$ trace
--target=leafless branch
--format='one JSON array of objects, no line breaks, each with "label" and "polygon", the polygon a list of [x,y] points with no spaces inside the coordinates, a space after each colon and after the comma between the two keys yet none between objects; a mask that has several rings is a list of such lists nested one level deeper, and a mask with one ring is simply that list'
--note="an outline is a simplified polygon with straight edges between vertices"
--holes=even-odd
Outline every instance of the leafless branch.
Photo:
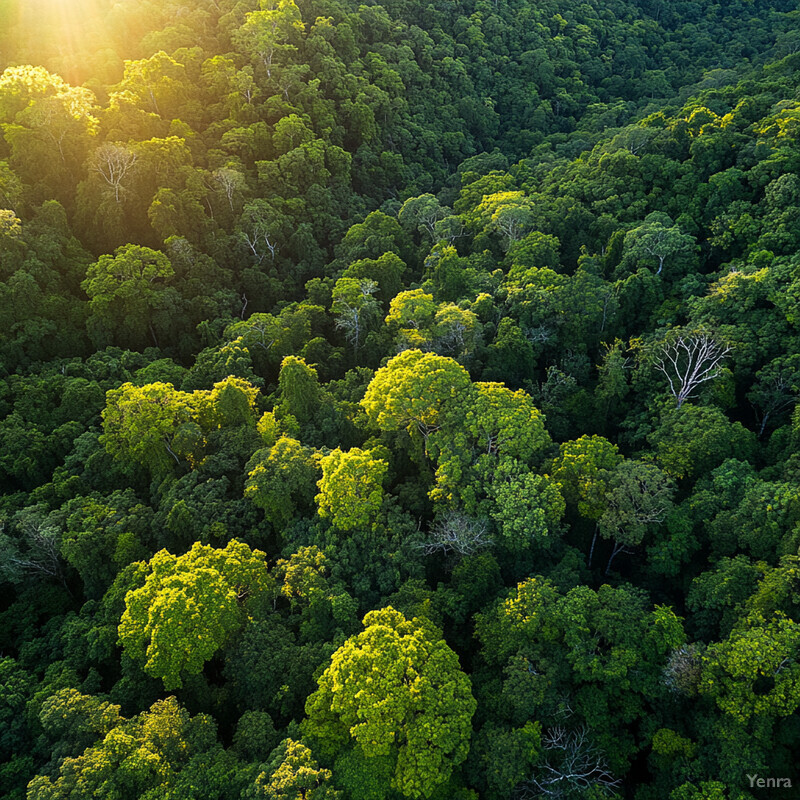
[{"label": "leafless branch", "polygon": [[674,340],[663,342],[657,350],[653,363],[655,367],[666,377],[670,392],[677,402],[679,409],[686,400],[692,397],[700,385],[717,377],[721,370],[721,364],[732,348],[716,339],[713,335],[707,333],[683,334]]},{"label": "leafless branch", "polygon": [[419,546],[427,556],[439,552],[448,555],[453,553],[462,556],[469,556],[492,545],[492,540],[488,532],[487,520],[473,518],[459,511],[454,511],[443,517],[432,525],[429,532],[429,538]]},{"label": "leafless branch", "polygon": [[520,800],[534,800],[540,798],[554,798],[558,800],[576,796],[592,788],[609,795],[613,794],[620,783],[608,769],[604,755],[591,740],[585,727],[569,732],[562,725],[548,730],[544,735],[542,741],[545,752],[544,759],[533,776],[519,787],[517,794]]},{"label": "leafless branch", "polygon": [[115,143],[108,142],[101,145],[94,153],[95,164],[94,171],[101,175],[108,185],[114,192],[116,203],[120,204],[124,181],[134,168],[139,156],[127,146]]}]

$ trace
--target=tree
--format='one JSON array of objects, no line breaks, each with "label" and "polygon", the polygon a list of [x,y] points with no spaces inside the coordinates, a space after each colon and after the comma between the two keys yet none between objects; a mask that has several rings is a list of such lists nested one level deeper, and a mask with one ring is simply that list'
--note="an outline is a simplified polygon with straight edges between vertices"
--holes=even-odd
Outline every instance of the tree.
[{"label": "tree", "polygon": [[494,509],[489,513],[499,526],[503,543],[515,550],[525,549],[534,543],[549,547],[565,510],[565,504],[557,484],[545,477],[531,472],[522,464],[512,459],[501,459],[495,471],[489,493],[494,502]]},{"label": "tree", "polygon": [[649,258],[656,259],[658,263],[657,275],[661,274],[666,259],[692,250],[694,243],[693,237],[683,233],[678,225],[674,225],[668,216],[659,212],[653,212],[645,218],[643,223],[626,234],[624,244],[626,253],[625,257],[634,262]]},{"label": "tree", "polygon": [[570,731],[560,726],[549,730],[541,737],[545,757],[537,767],[533,776],[523,782],[519,796],[525,800],[542,797],[555,798],[567,798],[583,795],[593,790],[597,792],[596,796],[610,796],[621,783],[609,770],[605,756],[592,740],[586,727]]},{"label": "tree", "polygon": [[343,277],[375,281],[378,285],[378,295],[385,304],[398,294],[402,288],[402,277],[406,269],[406,265],[395,252],[388,252],[375,259],[361,259],[350,264],[343,272]]},{"label": "tree", "polygon": [[[332,657],[330,665],[318,680],[319,687],[306,703],[307,720],[302,724],[306,735],[319,743],[321,750],[343,758],[352,766],[347,752],[353,752],[365,778],[374,770],[387,774],[392,789],[409,798],[429,798],[437,786],[446,783],[454,768],[466,760],[472,717],[476,707],[467,677],[460,669],[456,655],[441,638],[441,634],[425,618],[409,620],[389,606],[364,616],[365,631],[347,640]],[[387,796],[388,786],[376,787],[381,796]]]},{"label": "tree", "polygon": [[737,422],[731,423],[720,409],[712,406],[700,406],[686,405],[681,408],[673,408],[664,413],[657,428],[648,436],[648,440],[654,448],[657,462],[673,479],[706,474],[730,458],[748,461],[756,445],[755,435]]},{"label": "tree", "polygon": [[800,663],[797,656],[800,646],[800,624],[778,612],[768,618],[754,616],[743,620],[725,641],[710,646],[703,660],[704,667],[700,687],[701,693],[712,697],[721,711],[744,724],[754,717],[782,717],[792,715],[800,705]]},{"label": "tree", "polygon": [[312,450],[303,446],[299,441],[282,435],[271,448],[257,451],[246,466],[247,476],[244,493],[253,503],[264,510],[266,517],[278,531],[292,522],[296,515],[311,510],[318,471],[318,462]]},{"label": "tree", "polygon": [[398,350],[413,349],[428,350],[432,344],[433,327],[437,306],[433,299],[433,295],[425,293],[422,289],[414,289],[397,293],[391,301],[389,313],[384,321],[395,335]]},{"label": "tree", "polygon": [[441,304],[434,318],[433,337],[432,341],[433,347],[439,354],[462,359],[467,358],[474,354],[479,342],[481,326],[475,313],[468,309],[464,309],[454,304]]},{"label": "tree", "polygon": [[426,437],[433,433],[450,413],[462,402],[471,385],[468,373],[461,365],[451,359],[415,350],[407,350],[392,359],[375,374],[361,403],[371,421],[381,430],[395,430],[403,428],[417,431]]},{"label": "tree", "polygon": [[190,93],[192,87],[183,64],[177,61],[162,50],[147,58],[126,61],[123,79],[114,89],[114,93],[122,97],[131,98],[137,107],[168,119],[181,118],[181,113]]},{"label": "tree", "polygon": [[255,313],[245,319],[233,323],[226,328],[224,335],[230,341],[241,337],[242,344],[248,348],[256,365],[265,371],[279,365],[285,356],[301,351],[312,337],[312,322],[316,321],[323,312],[321,308],[304,304],[293,304],[283,308],[278,315],[260,312]]},{"label": "tree", "polygon": [[176,292],[168,286],[175,273],[166,254],[142,246],[129,244],[118,248],[113,255],[104,255],[89,267],[86,278],[81,285],[89,297],[92,315],[91,328],[96,339],[101,342],[110,341],[135,348],[144,348],[149,340],[158,347],[157,329],[165,330],[169,322],[161,318],[175,302]]},{"label": "tree", "polygon": [[120,642],[131,657],[144,663],[144,669],[149,675],[162,679],[167,690],[182,687],[184,676],[201,673],[204,665],[245,623],[255,607],[272,597],[274,588],[265,563],[265,554],[235,540],[222,549],[216,549],[196,542],[188,553],[177,557],[162,549],[149,561],[149,571],[143,587],[128,592],[119,629]]},{"label": "tree", "polygon": [[694,394],[703,383],[716,379],[721,373],[721,364],[732,348],[712,334],[703,331],[695,332],[676,331],[664,341],[653,346],[652,361],[655,368],[664,375],[667,380],[670,394],[675,398],[679,409],[687,399],[697,396]]},{"label": "tree", "polygon": [[238,168],[237,170],[235,163],[232,163],[214,170],[211,177],[213,182],[228,203],[231,214],[235,214],[235,208],[234,201],[240,201],[243,193],[247,190],[247,184],[245,176]]},{"label": "tree", "polygon": [[60,548],[61,531],[56,521],[46,514],[42,507],[29,507],[19,512],[15,517],[15,535],[10,535],[4,531],[5,524],[0,525],[0,574],[11,584],[23,584],[32,579],[47,579],[56,580],[66,587],[66,578]]},{"label": "tree", "polygon": [[195,757],[210,750],[216,743],[216,727],[208,715],[199,714],[192,718],[173,696],[155,703],[146,711],[116,725],[100,740],[77,757],[63,759],[52,776],[38,775],[28,785],[29,800],[73,800],[78,797],[91,796],[106,800],[152,796],[168,796],[176,787],[180,773],[187,768]]},{"label": "tree", "polygon": [[565,499],[576,506],[579,512],[590,519],[597,520],[601,517],[606,507],[606,498],[613,470],[623,461],[617,447],[602,436],[593,435],[581,437],[574,441],[563,443],[560,447],[559,456],[554,460],[552,468],[552,479],[561,486]]},{"label": "tree", "polygon": [[528,234],[533,226],[534,216],[530,203],[523,191],[506,191],[486,194],[469,216],[469,222],[473,228],[481,226],[486,230],[496,230],[502,235],[508,248]]},{"label": "tree", "polygon": [[93,151],[90,160],[90,169],[99,176],[106,185],[109,192],[113,192],[115,204],[120,204],[127,189],[130,178],[133,174],[138,160],[138,154],[129,146],[112,142],[105,142]]},{"label": "tree", "polygon": [[427,556],[439,552],[446,556],[454,553],[461,557],[468,557],[492,545],[493,541],[488,531],[487,520],[472,518],[460,511],[452,511],[444,514],[431,525],[427,538],[420,546]]},{"label": "tree", "polygon": [[342,794],[331,786],[332,771],[320,768],[308,747],[301,743],[290,739],[285,739],[270,755],[269,760],[264,763],[252,786],[242,796],[248,800],[256,800],[261,797],[270,800],[339,800]]},{"label": "tree", "polygon": [[770,420],[782,414],[796,403],[800,392],[800,353],[777,357],[756,374],[756,382],[746,396],[756,411],[759,421],[759,438],[763,435]]},{"label": "tree", "polygon": [[163,474],[169,471],[173,462],[178,465],[195,460],[199,457],[205,442],[202,432],[196,422],[198,407],[198,395],[175,390],[171,384],[155,383],[139,387],[126,382],[118,389],[110,390],[107,394],[106,408],[103,412],[103,442],[107,450],[116,458],[132,461],[156,474]]},{"label": "tree", "polygon": [[368,329],[379,318],[380,306],[373,296],[378,289],[378,285],[375,281],[368,279],[359,279],[343,277],[337,281],[333,291],[333,299],[331,310],[337,315],[336,328],[343,331],[348,342],[352,345],[356,360],[359,347],[363,340]]},{"label": "tree", "polygon": [[427,234],[434,243],[439,239],[437,224],[452,214],[450,209],[442,206],[433,194],[424,194],[419,196],[407,199],[403,204],[398,213],[398,219],[400,223],[410,228],[416,227],[421,233]]},{"label": "tree", "polygon": [[131,489],[124,491],[116,491],[106,497],[78,497],[63,506],[66,517],[60,543],[60,550],[64,558],[79,574],[83,582],[86,597],[100,599],[121,569],[135,561],[148,558],[152,552],[148,546],[152,540],[151,528],[153,511],[138,501]]},{"label": "tree", "polygon": [[283,242],[288,238],[291,227],[290,220],[276,202],[258,198],[245,204],[239,223],[239,236],[250,251],[256,264],[261,265],[269,255],[270,264],[273,264]]},{"label": "tree", "polygon": [[309,422],[319,407],[320,399],[320,389],[317,371],[306,363],[304,359],[289,355],[282,360],[279,376],[279,386],[281,394],[281,401],[280,408],[283,413],[292,415],[299,423],[304,424]]},{"label": "tree", "polygon": [[0,76],[0,124],[5,139],[11,149],[11,164],[23,180],[32,187],[39,187],[39,202],[54,195],[65,201],[74,186],[74,181],[98,127],[96,100],[94,95],[88,88],[71,86],[59,76],[52,74],[42,67],[23,65],[7,68]]},{"label": "tree", "polygon": [[544,415],[536,408],[531,397],[522,390],[512,391],[499,382],[479,382],[474,384],[474,390],[464,404],[463,417],[465,427],[476,440],[478,451],[501,458],[511,457],[529,464],[550,445],[550,437],[546,430]]},{"label": "tree", "polygon": [[615,545],[606,569],[607,575],[615,557],[622,552],[631,552],[626,549],[640,544],[650,526],[663,522],[671,506],[674,487],[669,477],[656,466],[642,461],[626,460],[616,467],[611,477],[609,491],[606,497],[606,508],[598,521],[599,531],[603,537],[614,539]]},{"label": "tree", "polygon": [[333,525],[343,531],[368,526],[380,509],[383,498],[382,484],[389,465],[384,459],[375,458],[371,452],[355,448],[346,452],[337,448],[328,455],[321,458],[319,463],[322,470],[322,477],[318,483],[321,492],[316,498],[320,516],[330,518]]},{"label": "tree", "polygon": [[250,55],[253,60],[263,66],[268,79],[272,77],[272,72],[278,56],[283,60],[297,50],[295,43],[304,30],[304,26],[299,9],[293,0],[266,0],[260,10],[247,13],[245,23],[236,33],[235,37],[238,44]]},{"label": "tree", "polygon": [[98,738],[103,738],[121,722],[119,706],[89,695],[82,694],[73,688],[63,688],[42,702],[39,719],[48,739],[54,743],[52,754],[54,761],[70,756],[76,756],[95,743]]},{"label": "tree", "polygon": [[[648,719],[654,698],[660,696],[663,667],[668,653],[685,642],[682,624],[670,608],[661,606],[650,607],[643,592],[630,586],[601,586],[596,590],[582,584],[561,595],[550,581],[539,576],[527,579],[476,616],[476,635],[482,645],[482,656],[487,663],[504,667],[506,678],[493,709],[498,721],[505,719],[511,724],[523,724],[534,712],[547,727],[562,727],[567,716],[574,731],[584,725],[591,731],[595,744],[605,752],[610,769],[622,771],[637,749],[629,728],[634,719]],[[555,769],[558,764],[545,761]]]}]

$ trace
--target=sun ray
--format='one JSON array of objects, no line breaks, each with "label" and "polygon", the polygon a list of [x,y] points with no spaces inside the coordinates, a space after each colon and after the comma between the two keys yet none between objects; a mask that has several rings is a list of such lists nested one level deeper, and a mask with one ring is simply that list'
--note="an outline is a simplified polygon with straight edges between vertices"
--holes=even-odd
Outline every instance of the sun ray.
[{"label": "sun ray", "polygon": [[71,83],[82,83],[92,76],[99,54],[114,48],[112,38],[106,24],[106,19],[113,2],[109,0],[11,0],[9,14],[17,51],[30,63],[38,63],[59,74]]}]

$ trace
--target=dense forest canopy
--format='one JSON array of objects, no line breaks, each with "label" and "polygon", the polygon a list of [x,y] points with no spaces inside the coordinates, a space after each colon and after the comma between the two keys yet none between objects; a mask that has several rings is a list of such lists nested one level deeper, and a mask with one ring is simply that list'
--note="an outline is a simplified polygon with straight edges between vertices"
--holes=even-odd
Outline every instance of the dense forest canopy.
[{"label": "dense forest canopy", "polygon": [[6,0],[0,10],[0,793],[11,800],[533,800],[537,799],[734,800],[787,797],[800,782],[800,296],[800,7],[789,0],[766,1],[388,0]]}]

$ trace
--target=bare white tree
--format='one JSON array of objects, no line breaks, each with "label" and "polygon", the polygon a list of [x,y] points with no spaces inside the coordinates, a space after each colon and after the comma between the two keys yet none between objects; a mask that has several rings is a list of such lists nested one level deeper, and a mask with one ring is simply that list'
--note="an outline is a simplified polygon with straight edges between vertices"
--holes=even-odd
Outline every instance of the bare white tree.
[{"label": "bare white tree", "polygon": [[695,696],[700,682],[703,663],[702,658],[704,650],[703,646],[698,644],[687,644],[672,651],[663,672],[663,682],[670,691],[688,696]]},{"label": "bare white tree", "polygon": [[497,209],[492,218],[495,227],[506,239],[509,245],[522,239],[533,227],[534,216],[532,211],[529,207],[522,205],[505,205]]},{"label": "bare white tree", "polygon": [[[30,577],[43,577],[57,580],[66,586],[59,549],[60,532],[57,527],[39,514],[32,514],[22,520],[17,529],[18,539],[4,534],[4,524],[0,523],[0,573],[13,583],[18,583]],[[19,547],[20,543],[25,545],[24,550]]]},{"label": "bare white tree", "polygon": [[531,328],[524,328],[523,332],[526,338],[531,342],[535,344],[545,344],[552,339],[556,332],[554,323],[547,322]]},{"label": "bare white tree", "polygon": [[519,786],[517,793],[520,800],[537,800],[541,798],[553,798],[557,800],[580,796],[589,789],[612,795],[621,783],[608,769],[604,755],[589,737],[585,727],[569,733],[565,728],[558,726],[547,731],[542,740],[545,752],[545,759],[531,778]]},{"label": "bare white tree", "polygon": [[226,166],[213,171],[212,178],[219,190],[226,198],[229,204],[232,213],[234,210],[234,198],[246,188],[246,181],[244,175],[239,171],[233,168]]},{"label": "bare white tree", "polygon": [[455,554],[461,556],[469,556],[492,545],[492,540],[488,532],[488,522],[484,519],[475,519],[460,511],[454,511],[447,514],[438,520],[431,526],[428,539],[419,546],[427,556],[438,552],[446,555]]},{"label": "bare white tree", "polygon": [[669,391],[676,400],[679,409],[702,384],[715,378],[720,374],[723,360],[730,353],[732,348],[711,334],[704,332],[682,334],[659,345],[654,354],[653,365],[666,377],[669,387]]},{"label": "bare white tree", "polygon": [[124,189],[124,181],[132,172],[136,164],[138,156],[134,150],[122,144],[107,142],[98,147],[93,154],[93,170],[102,177],[114,193],[116,204],[121,203],[121,195]]},{"label": "bare white tree", "polygon": [[335,323],[336,330],[343,330],[346,339],[353,347],[356,358],[359,346],[366,330],[379,314],[379,304],[372,295],[379,289],[377,282],[365,278],[359,282],[359,295],[349,302],[343,298],[335,300],[332,307],[337,316]]}]

